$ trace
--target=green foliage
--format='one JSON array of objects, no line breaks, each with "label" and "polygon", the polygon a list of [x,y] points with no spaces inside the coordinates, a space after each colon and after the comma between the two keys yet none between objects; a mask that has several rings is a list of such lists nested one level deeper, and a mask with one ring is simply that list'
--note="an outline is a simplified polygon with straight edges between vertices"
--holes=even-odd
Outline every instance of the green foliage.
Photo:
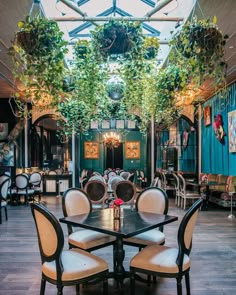
[{"label": "green foliage", "polygon": [[14,42],[9,51],[13,58],[14,68],[14,77],[20,81],[22,91],[15,94],[17,99],[21,96],[23,96],[25,101],[37,106],[39,109],[57,105],[61,98],[62,89],[65,70],[64,63],[64,56],[68,51],[66,47],[67,43],[63,39],[63,34],[60,30],[56,22],[40,17],[31,18],[28,16],[24,21],[18,23],[20,31],[16,33]]},{"label": "green foliage", "polygon": [[193,83],[197,85],[200,85],[209,77],[213,79],[216,85],[217,84],[224,82],[225,77],[226,65],[224,58],[224,47],[227,36],[223,36],[222,32],[218,28],[216,24],[208,19],[199,20],[195,18],[184,25],[181,31],[174,35],[170,43],[173,47],[174,50],[170,57],[172,63],[179,64],[187,69],[190,74],[190,78]]},{"label": "green foliage", "polygon": [[[90,107],[84,101],[80,101],[72,96],[72,97],[69,98],[65,98],[64,101],[58,104],[58,109],[57,109],[59,116],[60,120],[58,122],[59,127],[58,130],[58,136],[63,139],[65,135],[68,138],[72,137],[73,134],[78,134],[81,132],[85,132],[89,129],[90,125],[90,121],[92,116],[92,113]],[[63,118],[61,118],[60,114],[61,116],[62,114]]]},{"label": "green foliage", "polygon": [[116,54],[121,54],[126,56],[130,58],[134,56],[139,51],[143,44],[142,28],[140,23],[136,22],[119,21],[111,20],[101,26],[97,26],[93,32],[92,30],[92,46],[97,54],[97,58],[101,60],[106,60],[109,55]]}]

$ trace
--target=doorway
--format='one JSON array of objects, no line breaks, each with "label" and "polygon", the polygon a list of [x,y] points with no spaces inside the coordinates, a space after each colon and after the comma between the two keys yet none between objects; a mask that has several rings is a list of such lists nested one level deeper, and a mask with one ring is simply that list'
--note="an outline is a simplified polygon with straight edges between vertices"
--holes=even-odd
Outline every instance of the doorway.
[{"label": "doorway", "polygon": [[107,168],[111,168],[113,169],[118,168],[123,169],[123,144],[121,143],[118,147],[114,148],[107,148],[106,146],[106,164],[105,166],[107,170]]}]

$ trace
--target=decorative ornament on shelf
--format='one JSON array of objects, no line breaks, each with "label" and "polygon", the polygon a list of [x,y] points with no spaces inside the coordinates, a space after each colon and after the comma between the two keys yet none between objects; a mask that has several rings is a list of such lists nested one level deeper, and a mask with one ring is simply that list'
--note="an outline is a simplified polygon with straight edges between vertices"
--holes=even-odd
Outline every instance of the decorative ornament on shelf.
[{"label": "decorative ornament on shelf", "polygon": [[103,136],[103,142],[106,147],[112,149],[112,148],[116,148],[120,145],[121,141],[120,135],[114,132],[109,132],[111,133],[105,133]]}]

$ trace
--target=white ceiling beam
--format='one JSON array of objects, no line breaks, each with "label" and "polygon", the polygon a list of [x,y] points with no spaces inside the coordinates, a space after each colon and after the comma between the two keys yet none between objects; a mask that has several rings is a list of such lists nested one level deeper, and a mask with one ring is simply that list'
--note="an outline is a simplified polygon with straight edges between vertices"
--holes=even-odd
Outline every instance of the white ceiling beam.
[{"label": "white ceiling beam", "polygon": [[144,15],[146,17],[150,17],[157,12],[160,11],[160,10],[174,0],[166,0],[164,1],[158,5],[156,6],[151,10]]},{"label": "white ceiling beam", "polygon": [[111,20],[124,21],[131,21],[150,22],[154,21],[165,22],[179,22],[184,20],[184,18],[182,17],[152,17],[154,18],[148,17],[109,17],[111,16],[103,17],[76,17],[70,16],[72,17],[62,16],[64,17],[60,17],[52,18],[53,20],[61,22],[68,21],[81,21],[86,22],[107,21]]}]

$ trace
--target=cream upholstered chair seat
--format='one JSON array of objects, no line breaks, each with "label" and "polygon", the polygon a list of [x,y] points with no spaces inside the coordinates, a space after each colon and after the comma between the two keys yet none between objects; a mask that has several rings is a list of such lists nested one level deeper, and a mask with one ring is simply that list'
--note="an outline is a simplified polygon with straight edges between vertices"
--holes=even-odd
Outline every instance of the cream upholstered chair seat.
[{"label": "cream upholstered chair seat", "polygon": [[[88,229],[84,229],[80,227],[74,227],[68,224],[67,223],[68,233],[68,243],[71,248],[76,247],[80,248],[84,250],[91,251],[107,246],[114,244],[116,238],[113,236],[93,231]],[[81,214],[89,214],[92,210],[92,203],[86,192],[78,188],[71,188],[64,192],[62,200],[62,205],[63,213],[65,217]]]},{"label": "cream upholstered chair seat", "polygon": [[[80,249],[74,249],[69,250],[65,250],[62,252],[61,259],[62,265],[64,270],[62,276],[62,281],[67,281],[76,280],[79,276],[80,280],[89,276],[92,276],[99,272],[106,271],[108,267],[107,263],[99,257]],[[55,260],[50,262],[44,262],[42,266],[42,271],[44,275],[54,280],[58,279],[57,278],[57,272]]]},{"label": "cream upholstered chair seat", "polygon": [[146,247],[132,258],[130,262],[130,269],[131,283],[130,294],[135,295],[135,274],[138,273],[138,274],[142,273],[150,275],[173,278],[176,278],[177,282],[177,295],[182,295],[182,280],[185,276],[186,286],[186,294],[189,295],[191,294],[190,289],[190,280],[189,276],[190,266],[190,254],[192,247],[192,237],[194,229],[197,219],[198,213],[203,201],[204,200],[200,199],[193,204],[188,210],[184,216],[180,224],[177,235],[178,239],[178,248],[174,247],[170,247],[158,245],[152,245]]},{"label": "cream upholstered chair seat", "polygon": [[79,285],[87,282],[100,280],[103,281],[103,295],[108,295],[108,265],[105,260],[81,249],[76,248],[74,249],[64,250],[64,235],[60,224],[57,219],[47,208],[40,204],[32,203],[30,204],[37,231],[39,249],[42,263],[41,268],[42,273],[41,282],[40,295],[45,295],[46,281],[47,281],[57,286],[57,295],[63,295],[63,286],[76,285],[76,294],[79,294]]},{"label": "cream upholstered chair seat", "polygon": [[[168,210],[168,199],[167,194],[160,188],[154,187],[150,187],[143,190],[139,195],[136,201],[135,205],[137,210],[141,212],[156,213],[163,214],[167,214]],[[163,232],[163,227],[160,228],[153,229],[126,239],[124,239],[124,243],[133,246],[139,247],[140,249],[146,246],[156,244],[165,244],[165,236]]]},{"label": "cream upholstered chair seat", "polygon": [[139,234],[138,234],[133,237],[127,238],[129,239],[124,239],[124,242],[127,242],[135,244],[139,244],[140,247],[144,247],[148,245],[159,244],[164,244],[165,242],[165,237],[164,233],[157,229],[153,229],[146,232]]},{"label": "cream upholstered chair seat", "polygon": [[[133,257],[130,263],[131,268],[133,266],[146,270],[156,272],[173,273],[171,274],[180,272],[179,271],[178,266],[176,262],[178,255],[178,249],[176,248],[171,248],[166,246],[156,245],[152,245],[147,247],[142,250],[142,255],[137,255]],[[183,271],[187,270],[190,266],[190,260],[189,256],[185,254],[184,256],[183,267]]]},{"label": "cream upholstered chair seat", "polygon": [[69,235],[68,240],[69,244],[74,246],[85,250],[90,249],[101,246],[101,247],[105,244],[115,241],[115,237],[105,234],[86,229],[81,229],[77,231],[76,231]]}]

